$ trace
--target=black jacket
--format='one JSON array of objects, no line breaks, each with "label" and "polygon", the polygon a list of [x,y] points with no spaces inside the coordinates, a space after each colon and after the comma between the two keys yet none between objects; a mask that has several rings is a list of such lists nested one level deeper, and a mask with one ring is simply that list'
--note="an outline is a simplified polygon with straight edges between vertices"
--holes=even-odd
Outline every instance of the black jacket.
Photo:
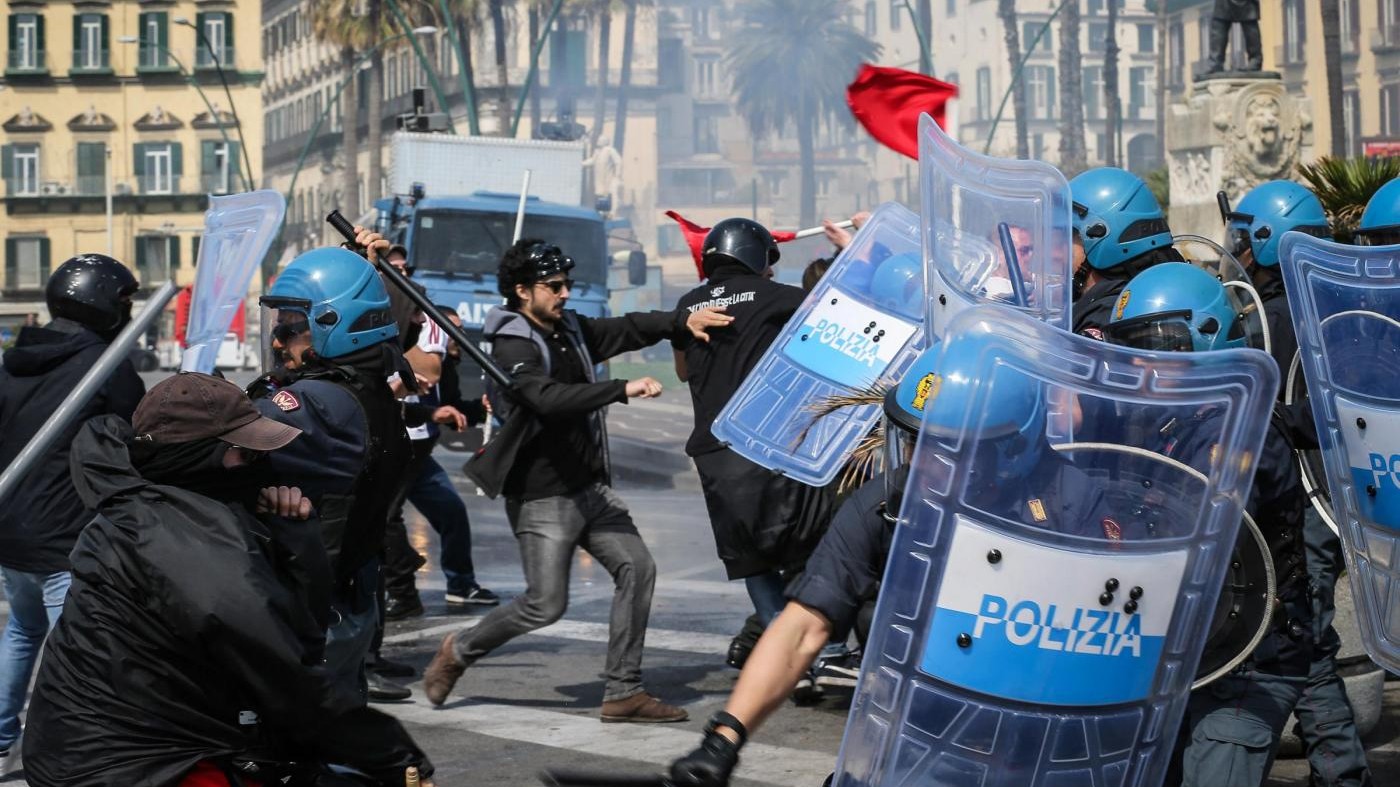
[{"label": "black jacket", "polygon": [[74,482],[85,503],[99,513],[81,535],[72,555],[73,582],[61,619],[48,638],[23,737],[26,776],[33,787],[163,787],[177,784],[199,760],[289,758],[344,763],[365,770],[385,784],[401,785],[406,766],[426,761],[396,721],[373,710],[330,707],[324,670],[314,646],[323,635],[289,579],[272,531],[244,510],[186,490],[153,484],[138,475],[129,455],[130,426],[109,415],[89,423],[73,444]]},{"label": "black jacket", "polygon": [[[69,473],[69,447],[84,422],[95,416],[111,413],[129,420],[146,389],[129,361],[124,360],[9,498],[0,504],[0,564],[17,571],[50,573],[68,570],[68,555],[80,531],[91,518],[74,489]],[[7,467],[55,411],[66,396],[107,348],[107,341],[79,324],[60,319],[45,328],[23,327],[15,347],[5,353],[0,374],[0,470]]]},{"label": "black jacket", "polygon": [[495,498],[505,489],[508,475],[524,450],[529,451],[531,442],[549,438],[541,434],[551,418],[587,414],[592,427],[594,448],[602,453],[605,481],[608,473],[606,428],[600,411],[610,403],[627,403],[625,380],[596,381],[593,377],[593,365],[619,354],[640,349],[681,336],[688,314],[669,311],[636,312],[613,318],[588,318],[566,309],[558,328],[567,341],[575,348],[584,365],[590,382],[566,384],[553,379],[549,354],[540,335],[523,315],[512,309],[497,307],[489,311],[484,326],[484,337],[493,342],[492,357],[514,379],[515,387],[507,397],[495,392],[492,399],[497,416],[504,420],[503,427],[464,465],[463,472],[489,496]]}]

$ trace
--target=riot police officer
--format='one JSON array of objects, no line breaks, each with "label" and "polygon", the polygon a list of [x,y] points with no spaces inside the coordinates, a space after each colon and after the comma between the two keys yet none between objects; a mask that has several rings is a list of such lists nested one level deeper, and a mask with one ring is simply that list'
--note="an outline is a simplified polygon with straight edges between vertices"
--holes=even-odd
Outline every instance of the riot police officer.
[{"label": "riot police officer", "polygon": [[[1183,786],[1254,787],[1262,783],[1285,723],[1308,681],[1313,645],[1312,618],[1302,541],[1304,498],[1300,475],[1281,422],[1276,418],[1271,422],[1246,507],[1266,537],[1276,573],[1278,605],[1268,634],[1241,667],[1192,693],[1181,729],[1176,763]],[[1148,350],[1197,352],[1247,346],[1243,322],[1225,287],[1206,271],[1184,263],[1157,265],[1131,279],[1104,336],[1110,342]],[[1201,408],[1189,416],[1169,419],[1158,432],[1161,444],[1148,447],[1209,473],[1219,429],[1209,426],[1218,416],[1211,408]]]},{"label": "riot police officer", "polygon": [[1357,245],[1374,246],[1400,244],[1400,178],[1396,178],[1383,185],[1370,199],[1354,234]]},{"label": "riot police officer", "polygon": [[[765,632],[744,667],[724,710],[711,718],[699,748],[671,764],[671,781],[680,787],[720,787],[727,785],[747,736],[779,707],[838,625],[858,625],[875,599],[889,558],[894,531],[910,469],[908,463],[921,422],[925,439],[956,441],[976,382],[969,370],[975,370],[985,344],[966,338],[945,351],[937,343],[916,359],[900,384],[884,395],[886,470],[848,496],[807,564],[804,574],[786,588],[788,604]],[[1040,385],[1025,375],[1013,373],[999,376],[985,407],[981,435],[965,493],[990,514],[1032,526],[1101,537],[1110,520],[1101,487],[1049,447],[1045,434],[1046,402]],[[1006,493],[1008,479],[1015,478],[1017,488],[1039,491],[1039,496],[1028,501]]]},{"label": "riot police officer", "polygon": [[1159,262],[1182,260],[1172,245],[1172,236],[1163,211],[1144,181],[1128,171],[1111,167],[1087,170],[1070,181],[1077,260],[1079,256],[1078,247],[1082,246],[1084,261],[1076,266],[1073,276],[1073,300],[1072,331],[1100,339],[1120,292],[1134,275]]},{"label": "riot police officer", "polygon": [[377,609],[378,557],[400,471],[411,453],[400,407],[386,381],[395,372],[404,380],[414,379],[396,343],[399,331],[391,315],[389,296],[376,269],[360,256],[343,248],[320,248],[299,255],[281,274],[260,302],[271,314],[271,347],[281,366],[254,384],[251,391],[262,414],[301,429],[305,438],[271,458],[278,474],[299,486],[316,507],[331,568],[331,624],[327,634],[327,661],[339,688],[352,696],[365,696],[364,662],[376,629]]}]

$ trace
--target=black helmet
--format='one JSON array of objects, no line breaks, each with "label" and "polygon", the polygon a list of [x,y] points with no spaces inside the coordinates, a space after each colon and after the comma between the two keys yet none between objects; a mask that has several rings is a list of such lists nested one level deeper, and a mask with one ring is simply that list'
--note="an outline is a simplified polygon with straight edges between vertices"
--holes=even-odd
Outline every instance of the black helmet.
[{"label": "black helmet", "polygon": [[128,268],[116,259],[102,254],[82,254],[67,260],[51,275],[46,285],[45,294],[48,309],[52,317],[68,319],[81,324],[99,334],[110,338],[120,331],[131,318],[131,305],[129,297],[137,291],[138,283]]},{"label": "black helmet", "polygon": [[741,218],[732,218],[717,222],[705,237],[702,248],[702,266],[706,275],[710,275],[716,267],[728,261],[738,262],[756,273],[762,273],[766,268],[779,260],[780,254],[777,244],[769,230],[752,220]]}]

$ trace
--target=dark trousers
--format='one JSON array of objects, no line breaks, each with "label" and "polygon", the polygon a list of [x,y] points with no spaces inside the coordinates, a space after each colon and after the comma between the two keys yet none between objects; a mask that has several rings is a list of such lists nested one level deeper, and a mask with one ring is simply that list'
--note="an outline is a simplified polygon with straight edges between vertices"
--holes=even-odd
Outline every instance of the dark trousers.
[{"label": "dark trousers", "polygon": [[425,561],[409,542],[403,511],[404,501],[411,503],[425,518],[440,538],[440,564],[447,581],[448,594],[465,594],[477,586],[472,557],[472,544],[470,522],[466,506],[446,471],[431,455],[436,440],[422,440],[413,442],[413,453],[405,484],[398,497],[387,529],[385,546],[386,562],[384,574],[387,594],[393,598],[416,593],[415,572]]},{"label": "dark trousers", "polygon": [[[1228,19],[1212,18],[1210,29],[1210,56],[1209,71],[1214,72],[1224,70],[1224,59],[1232,24],[1236,24]],[[1246,51],[1246,70],[1258,70],[1262,68],[1262,47],[1260,30],[1258,20],[1237,22],[1241,25]]]}]

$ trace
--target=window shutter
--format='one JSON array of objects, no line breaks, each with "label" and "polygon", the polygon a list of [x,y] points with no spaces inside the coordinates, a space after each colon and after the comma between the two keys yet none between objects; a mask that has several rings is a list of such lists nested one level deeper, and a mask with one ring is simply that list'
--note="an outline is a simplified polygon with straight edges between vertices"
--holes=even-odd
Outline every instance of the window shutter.
[{"label": "window shutter", "polygon": [[100,26],[100,49],[104,52],[108,50],[110,46],[109,31],[109,19],[108,15],[104,14],[99,16]]},{"label": "window shutter", "polygon": [[6,238],[5,243],[5,287],[11,289],[17,287],[18,281],[17,241],[13,238]]},{"label": "window shutter", "polygon": [[226,12],[222,14],[224,22],[224,37],[223,46],[230,49],[233,47],[234,43],[233,17],[232,13]]},{"label": "window shutter", "polygon": [[181,244],[178,236],[170,236],[166,240],[169,251],[170,269],[171,278],[173,279],[175,272],[181,265]]},{"label": "window shutter", "polygon": [[47,237],[39,239],[39,281],[42,283],[47,281],[50,275],[50,241]]},{"label": "window shutter", "polygon": [[143,286],[150,286],[149,282],[143,281],[147,271],[147,245],[146,240],[143,236],[138,236],[134,239],[135,245],[136,273],[138,278]]},{"label": "window shutter", "polygon": [[[42,15],[36,15],[37,48],[40,53],[46,51],[45,38],[45,17]],[[41,57],[35,61],[42,68],[45,62]]]},{"label": "window shutter", "polygon": [[134,175],[139,178],[145,175],[145,143],[135,143],[133,146],[133,167]]},{"label": "window shutter", "polygon": [[[159,31],[159,44],[162,49],[168,48],[169,43],[168,38],[168,11],[155,12],[158,19]],[[162,50],[162,58],[164,58],[164,54]]]},{"label": "window shutter", "polygon": [[[241,169],[241,147],[239,142],[231,141],[229,144],[229,154],[227,158],[227,168],[229,173],[231,189],[236,187],[233,182],[238,178]],[[248,188],[253,188],[250,183]]]},{"label": "window shutter", "polygon": [[201,241],[201,236],[197,234],[192,237],[192,264],[197,267],[199,260],[199,253]]},{"label": "window shutter", "polygon": [[17,50],[17,25],[18,19],[16,14],[10,14],[8,17],[8,51],[13,52]]},{"label": "window shutter", "polygon": [[82,23],[85,15],[80,14],[73,16],[73,43],[72,48],[75,65],[82,62],[80,53],[83,51],[82,40]]},{"label": "window shutter", "polygon": [[1057,88],[1056,76],[1054,67],[1046,67],[1047,91],[1047,96],[1046,117],[1052,119],[1056,117],[1057,111],[1057,96],[1056,92]]},{"label": "window shutter", "polygon": [[[206,20],[209,14],[205,12],[197,12],[195,23],[196,29],[195,38],[196,50],[202,52],[204,48],[204,40]],[[210,45],[214,44],[211,40]]]},{"label": "window shutter", "polygon": [[183,174],[182,147],[181,143],[170,143],[172,175],[178,177]]},{"label": "window shutter", "polygon": [[13,145],[6,144],[0,150],[0,159],[2,159],[2,164],[0,164],[0,178],[12,178],[14,167],[14,154]]},{"label": "window shutter", "polygon": [[201,144],[201,175],[205,176],[209,176],[217,174],[215,170],[215,147],[216,143],[211,141],[203,141]]}]

